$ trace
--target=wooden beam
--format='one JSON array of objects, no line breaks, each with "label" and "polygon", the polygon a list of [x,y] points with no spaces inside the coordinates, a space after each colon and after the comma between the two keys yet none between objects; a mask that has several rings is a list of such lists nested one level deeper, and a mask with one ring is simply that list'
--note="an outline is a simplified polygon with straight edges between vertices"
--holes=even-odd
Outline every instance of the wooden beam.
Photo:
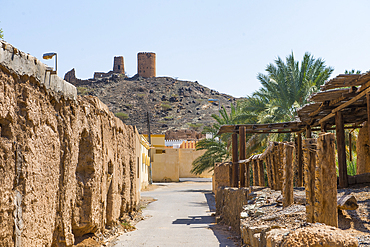
[{"label": "wooden beam", "polygon": [[[246,158],[246,139],[245,128],[246,127],[243,126],[239,127],[239,160],[245,160]],[[245,167],[242,163],[240,166],[239,164],[239,175],[240,187],[245,187]]]},{"label": "wooden beam", "polygon": [[298,178],[297,185],[298,187],[302,187],[303,185],[303,159],[302,142],[302,136],[301,134],[297,134],[297,154]]},{"label": "wooden beam", "polygon": [[238,187],[238,181],[239,183],[238,176],[238,141],[237,134],[233,133],[235,134],[232,134],[232,172],[232,187]]},{"label": "wooden beam", "polygon": [[337,148],[338,160],[339,180],[339,186],[342,188],[347,188],[348,186],[347,168],[346,163],[346,158],[345,141],[345,137],[344,124],[343,117],[342,113],[340,111],[336,112],[336,130]]},{"label": "wooden beam", "polygon": [[368,87],[356,96],[354,97],[350,100],[342,104],[336,108],[332,110],[332,112],[325,117],[320,120],[319,121],[320,124],[325,122],[329,119],[335,116],[335,113],[343,109],[352,104],[369,93],[370,91],[370,87]]}]

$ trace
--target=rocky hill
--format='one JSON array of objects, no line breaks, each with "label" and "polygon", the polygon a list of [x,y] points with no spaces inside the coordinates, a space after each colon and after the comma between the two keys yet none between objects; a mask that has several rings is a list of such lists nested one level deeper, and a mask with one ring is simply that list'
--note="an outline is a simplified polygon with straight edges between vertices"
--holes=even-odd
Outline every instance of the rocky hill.
[{"label": "rocky hill", "polygon": [[106,104],[112,112],[122,119],[124,123],[137,126],[140,133],[147,133],[147,112],[150,112],[151,128],[151,133],[164,133],[168,130],[193,129],[200,132],[204,126],[213,124],[214,120],[211,116],[213,114],[218,114],[218,101],[211,103],[207,100],[211,98],[219,99],[222,105],[230,112],[230,104],[235,102],[236,98],[229,95],[223,94],[203,86],[197,82],[183,81],[168,77],[144,78],[140,77],[126,78],[121,75],[114,74],[108,77],[96,79],[80,80],[73,82],[77,87],[79,94],[86,94],[96,96]]}]

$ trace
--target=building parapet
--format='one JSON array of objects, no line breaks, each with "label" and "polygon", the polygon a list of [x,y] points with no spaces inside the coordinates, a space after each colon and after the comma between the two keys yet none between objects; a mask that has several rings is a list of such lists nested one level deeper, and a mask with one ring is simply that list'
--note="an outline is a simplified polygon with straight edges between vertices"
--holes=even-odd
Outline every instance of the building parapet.
[{"label": "building parapet", "polygon": [[36,80],[47,89],[62,95],[66,98],[76,100],[77,98],[77,91],[76,87],[54,74],[50,73],[52,72],[46,65],[36,58],[19,50],[8,43],[1,40],[0,43],[0,65],[5,68],[11,72],[16,74],[20,76],[28,76],[33,78]]}]

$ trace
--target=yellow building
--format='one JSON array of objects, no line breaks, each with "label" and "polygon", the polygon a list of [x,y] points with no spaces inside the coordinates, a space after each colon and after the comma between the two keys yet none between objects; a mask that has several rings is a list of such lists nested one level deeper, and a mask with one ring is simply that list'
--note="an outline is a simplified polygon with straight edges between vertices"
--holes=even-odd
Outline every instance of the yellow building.
[{"label": "yellow building", "polygon": [[[195,175],[190,172],[192,168],[192,162],[206,151],[202,150],[198,151],[195,150],[195,143],[185,142],[181,144],[179,148],[165,147],[165,135],[153,134],[155,135],[151,135],[151,140],[153,148],[151,150],[152,172],[152,177],[153,181],[157,182],[164,181],[179,181],[179,178],[200,177],[206,177],[208,178],[212,177],[212,172],[206,172],[199,175]],[[143,136],[147,139],[147,134]]]}]

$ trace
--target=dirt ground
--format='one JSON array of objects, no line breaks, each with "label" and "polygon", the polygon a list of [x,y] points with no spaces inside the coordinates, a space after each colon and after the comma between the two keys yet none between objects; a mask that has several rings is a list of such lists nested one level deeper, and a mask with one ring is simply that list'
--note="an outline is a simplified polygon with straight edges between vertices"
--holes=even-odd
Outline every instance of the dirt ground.
[{"label": "dirt ground", "polygon": [[[306,221],[305,206],[299,203],[294,204],[284,209],[281,204],[277,202],[277,198],[281,195],[281,191],[276,191],[266,188],[254,192],[255,196],[246,207],[247,217],[242,220],[242,224],[250,226],[266,225],[271,226],[277,225],[291,229],[295,229],[305,225]],[[359,246],[370,246],[370,184],[365,184],[361,186],[357,185],[349,188],[338,190],[338,195],[350,194],[355,196],[359,207],[355,210],[339,210],[338,219],[338,227],[358,239],[359,243]],[[295,188],[293,193],[303,195],[305,194],[304,188]]]},{"label": "dirt ground", "polygon": [[[118,225],[111,228],[107,228],[104,233],[95,234],[88,234],[76,239],[74,247],[99,247],[104,246],[113,238],[122,233],[136,230],[135,225],[140,221],[144,219],[143,214],[142,216],[142,211],[147,205],[156,200],[150,197],[141,197],[140,204],[139,202],[138,210],[131,215],[127,215],[127,217],[121,221]],[[145,189],[152,190],[156,188],[156,185],[150,185]]]}]

